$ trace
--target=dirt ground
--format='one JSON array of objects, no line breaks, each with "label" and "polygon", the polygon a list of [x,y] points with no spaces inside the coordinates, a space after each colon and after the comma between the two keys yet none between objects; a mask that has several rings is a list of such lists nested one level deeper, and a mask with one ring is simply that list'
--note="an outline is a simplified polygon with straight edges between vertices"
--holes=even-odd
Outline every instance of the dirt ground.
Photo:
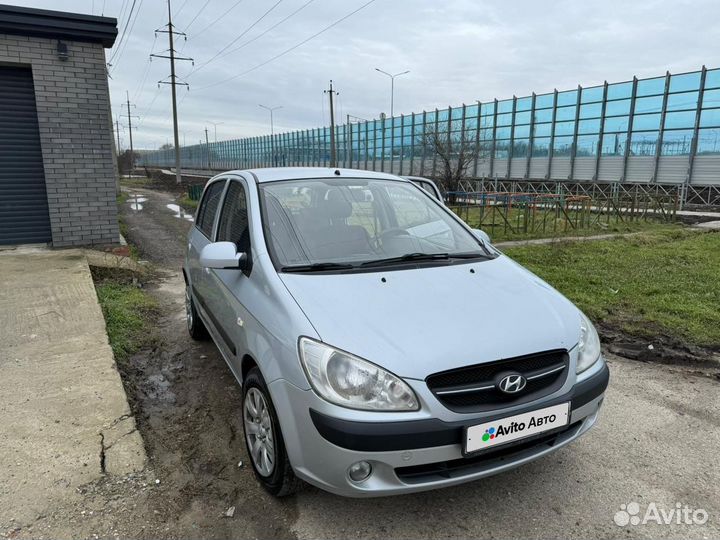
[{"label": "dirt ground", "polygon": [[[647,364],[608,354],[612,376],[599,425],[581,440],[547,457],[510,472],[459,487],[413,495],[369,500],[343,499],[310,487],[281,502],[266,495],[254,480],[242,438],[239,387],[212,343],[193,343],[185,329],[181,269],[186,233],[192,221],[175,206],[177,194],[131,187],[132,196],[121,210],[129,241],[138,246],[141,255],[157,269],[158,277],[146,286],[158,300],[161,314],[154,329],[159,346],[142,352],[119,366],[150,464],[143,473],[121,478],[111,477],[85,487],[72,502],[16,529],[11,526],[4,533],[12,537],[256,538],[424,538],[669,537],[704,538],[720,536],[720,470],[713,465],[720,442],[720,395],[716,373],[667,365]],[[635,501],[644,506],[652,502],[670,510],[678,503],[706,510],[711,518],[705,525],[644,525],[619,527],[612,520],[622,505]],[[233,517],[223,515],[231,506],[236,508]]]}]

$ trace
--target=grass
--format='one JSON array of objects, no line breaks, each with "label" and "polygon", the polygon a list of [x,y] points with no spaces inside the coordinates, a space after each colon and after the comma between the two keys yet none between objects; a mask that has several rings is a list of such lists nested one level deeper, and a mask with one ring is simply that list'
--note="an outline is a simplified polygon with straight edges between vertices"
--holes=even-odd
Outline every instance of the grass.
[{"label": "grass", "polygon": [[504,250],[508,255],[534,272],[563,293],[595,321],[621,330],[629,335],[647,338],[663,335],[686,344],[720,349],[720,234],[694,232],[677,228],[628,237],[609,240],[514,247]]},{"label": "grass", "polygon": [[509,210],[499,207],[488,207],[482,214],[480,207],[455,206],[450,208],[472,227],[480,228],[489,234],[493,242],[542,238],[560,238],[568,236],[585,236],[661,230],[672,227],[672,223],[651,217],[647,219],[630,219],[626,215],[622,221],[615,215],[608,217],[568,210],[568,220],[563,213],[557,213],[553,210],[538,210],[534,212],[521,208]]},{"label": "grass", "polygon": [[131,272],[117,270],[103,269],[92,267],[93,274],[96,284],[96,290],[105,320],[110,344],[117,361],[121,362],[127,359],[133,354],[153,342],[153,334],[147,330],[157,307],[155,300],[146,292],[137,286],[133,281]]},{"label": "grass", "polygon": [[144,177],[129,177],[120,175],[120,184],[125,186],[132,187],[142,187],[150,185],[153,181],[151,179]]},{"label": "grass", "polygon": [[187,210],[195,211],[199,203],[200,202],[189,198],[189,197],[186,193],[178,200],[178,204]]}]

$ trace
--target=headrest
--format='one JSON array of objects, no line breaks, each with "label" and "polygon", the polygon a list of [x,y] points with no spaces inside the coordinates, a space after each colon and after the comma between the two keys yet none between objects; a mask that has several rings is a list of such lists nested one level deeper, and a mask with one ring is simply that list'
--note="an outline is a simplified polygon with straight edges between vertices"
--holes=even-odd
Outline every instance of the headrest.
[{"label": "headrest", "polygon": [[324,217],[331,219],[344,219],[348,217],[352,214],[352,204],[339,189],[335,188],[327,193],[320,205],[320,211]]}]

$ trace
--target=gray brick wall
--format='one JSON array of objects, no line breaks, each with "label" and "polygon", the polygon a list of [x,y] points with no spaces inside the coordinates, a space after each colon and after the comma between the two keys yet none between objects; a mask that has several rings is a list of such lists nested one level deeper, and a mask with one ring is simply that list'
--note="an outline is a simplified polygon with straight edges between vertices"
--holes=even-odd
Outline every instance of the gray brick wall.
[{"label": "gray brick wall", "polygon": [[117,243],[119,239],[116,198],[116,167],[104,49],[101,44],[67,41],[69,58],[63,62],[56,54],[57,40],[0,34],[0,63],[31,66],[33,75],[53,243],[54,246],[105,244]]}]

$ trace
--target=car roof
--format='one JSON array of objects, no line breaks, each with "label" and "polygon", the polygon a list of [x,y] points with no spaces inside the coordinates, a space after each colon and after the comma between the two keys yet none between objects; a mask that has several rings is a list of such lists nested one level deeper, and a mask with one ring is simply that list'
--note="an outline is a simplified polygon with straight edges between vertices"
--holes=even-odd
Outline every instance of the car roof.
[{"label": "car roof", "polygon": [[391,174],[379,172],[355,169],[320,167],[276,167],[274,168],[261,168],[229,171],[222,174],[240,174],[244,173],[252,175],[258,183],[288,180],[324,178],[355,178],[370,179],[407,180]]}]

